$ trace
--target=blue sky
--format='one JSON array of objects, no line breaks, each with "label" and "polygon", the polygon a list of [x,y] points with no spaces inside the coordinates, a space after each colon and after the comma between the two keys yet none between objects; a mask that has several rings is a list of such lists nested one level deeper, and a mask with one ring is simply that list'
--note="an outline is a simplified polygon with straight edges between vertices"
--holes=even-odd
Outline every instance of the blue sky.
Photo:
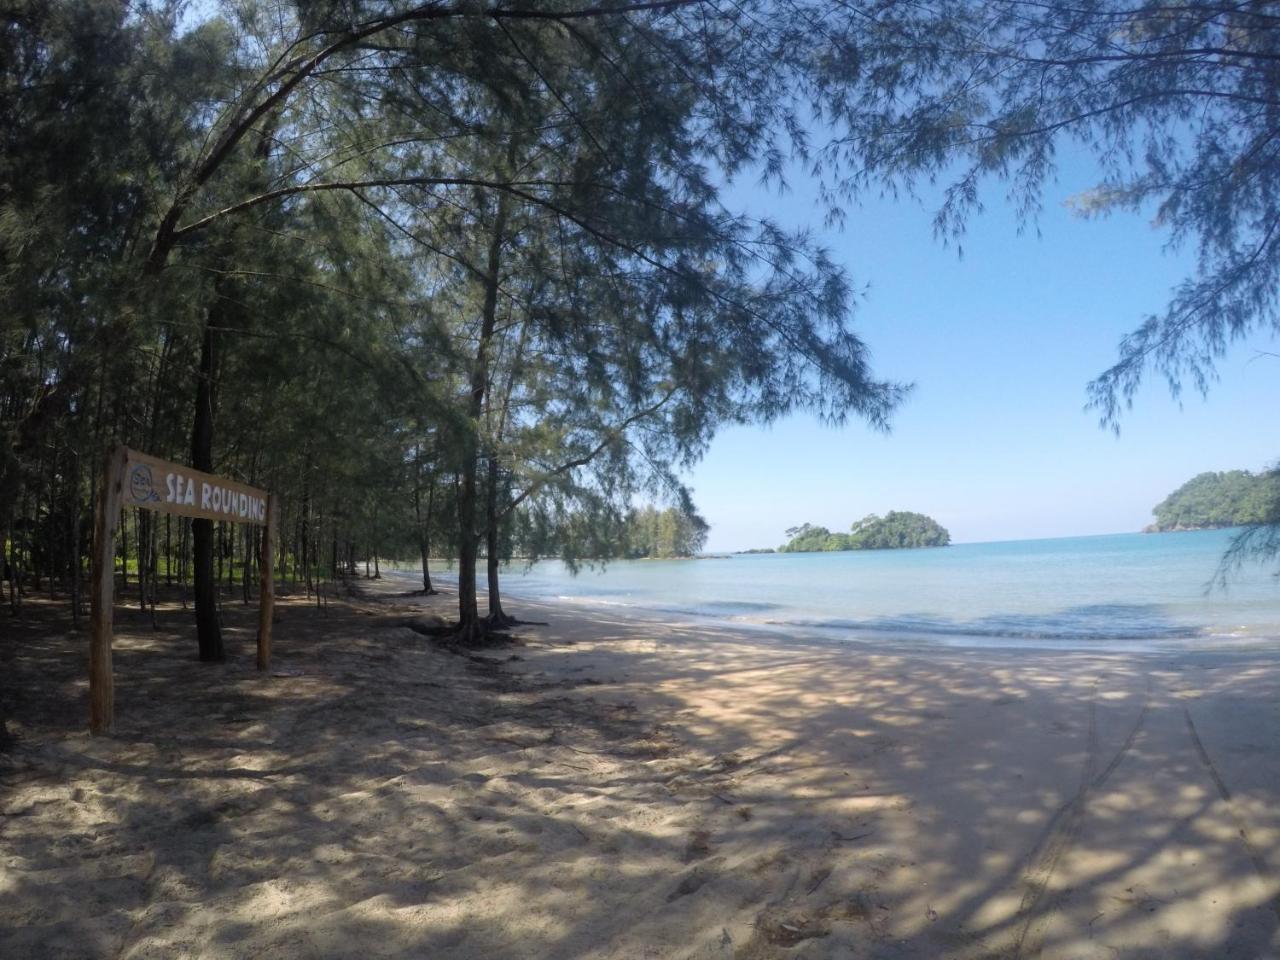
[{"label": "blue sky", "polygon": [[[1280,360],[1258,352],[1280,349],[1269,337],[1237,345],[1219,365],[1220,381],[1205,400],[1193,391],[1174,401],[1160,377],[1149,377],[1116,438],[1084,407],[1086,383],[1115,360],[1119,338],[1164,305],[1172,285],[1187,273],[1192,251],[1164,252],[1167,236],[1142,216],[1121,213],[1099,221],[1077,218],[1063,202],[1094,181],[1082,163],[1050,185],[1036,229],[1022,232],[997,183],[986,198],[987,210],[971,222],[962,257],[932,237],[930,203],[870,199],[851,211],[844,229],[819,234],[858,285],[869,286],[854,325],[871,349],[876,375],[917,384],[886,437],[854,421],[842,429],[826,428],[802,414],[766,427],[735,428],[718,435],[705,459],[687,475],[699,508],[711,525],[708,550],[725,551],[781,544],[787,527],[810,521],[841,531],[863,515],[901,509],[926,512],[948,528],[957,542],[1098,534],[1137,530],[1150,521],[1150,507],[1198,471],[1266,467],[1280,457],[1280,441],[1269,427],[1280,404]],[[793,225],[822,223],[807,184],[797,181],[786,197],[739,185],[729,194],[731,205]]]}]

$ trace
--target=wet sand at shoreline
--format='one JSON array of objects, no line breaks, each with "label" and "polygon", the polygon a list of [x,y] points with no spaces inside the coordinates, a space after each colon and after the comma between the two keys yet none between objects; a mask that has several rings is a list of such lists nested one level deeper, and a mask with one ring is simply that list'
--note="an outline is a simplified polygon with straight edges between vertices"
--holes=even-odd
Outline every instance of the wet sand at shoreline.
[{"label": "wet sand at shoreline", "polygon": [[224,666],[196,664],[188,621],[163,610],[160,632],[122,607],[117,619],[117,737],[93,740],[85,734],[84,643],[47,616],[0,665],[16,746],[0,757],[0,955],[34,957],[921,958],[1280,958],[1280,667],[1275,654],[1095,654],[787,642],[739,631],[618,619],[565,604],[509,603],[510,612],[548,625],[517,628],[522,643],[462,656],[439,650],[401,624],[422,607],[448,614],[450,598],[411,599],[386,582],[324,614],[298,601],[282,603],[273,677],[252,672],[252,610],[228,609],[234,658]]}]

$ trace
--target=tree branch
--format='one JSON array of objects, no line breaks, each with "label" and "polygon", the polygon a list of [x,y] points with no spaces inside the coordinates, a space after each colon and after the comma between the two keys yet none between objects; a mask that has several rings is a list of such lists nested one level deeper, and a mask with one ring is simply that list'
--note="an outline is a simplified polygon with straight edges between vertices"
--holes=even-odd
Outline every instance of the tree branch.
[{"label": "tree branch", "polygon": [[[668,11],[684,6],[707,3],[711,0],[654,0],[650,2],[602,4],[561,11],[496,7],[475,10],[433,3],[423,4],[395,15],[355,25],[309,57],[297,57],[280,67],[276,64],[249,88],[249,98],[262,94],[272,82],[279,80],[279,86],[253,106],[243,105],[233,113],[230,124],[182,187],[160,222],[146,266],[148,271],[154,273],[162,269],[180,233],[177,224],[196,193],[226,161],[239,144],[261,118],[284,103],[296,88],[330,58],[368,38],[405,24],[455,18],[476,17],[495,20],[541,20],[554,22],[651,11]],[[238,204],[228,210],[242,209]]]},{"label": "tree branch", "polygon": [[676,393],[678,388],[673,387],[657,403],[635,413],[607,431],[604,439],[587,453],[563,463],[539,477],[503,509],[499,516],[499,520],[504,520],[524,501],[547,485],[550,481],[592,461],[612,443],[621,437],[636,422],[652,415],[662,408]]}]

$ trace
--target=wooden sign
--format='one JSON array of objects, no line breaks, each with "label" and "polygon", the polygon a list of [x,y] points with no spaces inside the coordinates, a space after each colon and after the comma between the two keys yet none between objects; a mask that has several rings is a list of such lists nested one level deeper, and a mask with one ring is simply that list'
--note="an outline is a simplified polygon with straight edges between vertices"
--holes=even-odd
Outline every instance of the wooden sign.
[{"label": "wooden sign", "polygon": [[235,481],[205,473],[125,448],[121,504],[183,516],[267,525],[268,496],[266,492]]},{"label": "wooden sign", "polygon": [[274,497],[261,490],[118,446],[106,459],[97,500],[91,598],[90,637],[90,729],[93,734],[111,733],[114,723],[114,686],[112,660],[115,548],[115,533],[121,508],[130,506],[190,517],[265,525],[260,558],[259,624],[257,642],[257,669],[264,672],[270,667],[274,591],[273,568],[277,506]]}]

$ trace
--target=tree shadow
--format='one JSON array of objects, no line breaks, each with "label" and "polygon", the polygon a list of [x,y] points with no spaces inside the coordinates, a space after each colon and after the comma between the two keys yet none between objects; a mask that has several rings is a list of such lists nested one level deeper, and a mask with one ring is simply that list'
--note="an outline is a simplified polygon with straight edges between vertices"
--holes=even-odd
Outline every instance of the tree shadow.
[{"label": "tree shadow", "polygon": [[705,629],[668,630],[642,641],[634,623],[551,619],[511,661],[477,660],[442,652],[401,626],[403,608],[360,600],[331,604],[328,615],[286,600],[277,634],[278,677],[252,671],[253,610],[227,610],[229,663],[200,665],[182,612],[162,610],[160,631],[123,610],[118,617],[116,738],[89,739],[82,636],[34,626],[5,641],[12,654],[0,685],[21,739],[0,762],[0,940],[20,957],[264,956],[515,957],[1263,957],[1276,939],[1274,896],[1277,671],[1268,661],[1043,655],[1021,659],[950,650],[924,656],[797,642],[786,647]]}]

